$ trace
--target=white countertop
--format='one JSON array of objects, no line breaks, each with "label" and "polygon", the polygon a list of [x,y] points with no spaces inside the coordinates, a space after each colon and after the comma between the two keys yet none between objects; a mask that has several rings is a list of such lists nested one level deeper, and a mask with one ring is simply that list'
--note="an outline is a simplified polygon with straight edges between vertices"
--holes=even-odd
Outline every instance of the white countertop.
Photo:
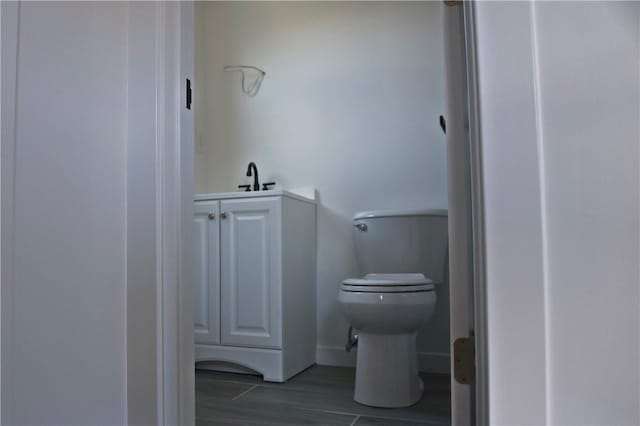
[{"label": "white countertop", "polygon": [[276,189],[263,191],[251,191],[214,193],[198,194],[194,194],[194,201],[204,201],[230,199],[253,198],[258,198],[280,196],[288,197],[294,199],[305,202],[316,204],[316,193],[315,189],[309,188],[303,188],[305,189],[293,190]]}]

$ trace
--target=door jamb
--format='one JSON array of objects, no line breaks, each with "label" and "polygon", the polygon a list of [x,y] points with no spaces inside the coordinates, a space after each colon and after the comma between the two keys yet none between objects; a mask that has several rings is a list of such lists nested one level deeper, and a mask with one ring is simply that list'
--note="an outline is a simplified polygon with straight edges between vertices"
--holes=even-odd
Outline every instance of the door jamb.
[{"label": "door jamb", "polygon": [[158,334],[157,356],[159,369],[158,374],[158,423],[166,425],[193,425],[195,420],[194,345],[192,292],[190,288],[189,267],[193,205],[194,148],[193,133],[184,132],[184,123],[193,122],[192,112],[185,109],[186,88],[182,83],[187,77],[193,80],[192,67],[183,55],[193,47],[193,39],[185,31],[193,27],[193,1],[177,2],[161,3],[159,7],[164,8],[164,18],[156,34],[159,56],[157,63],[159,79],[157,97],[158,130],[162,143],[158,157],[158,174],[159,208],[161,219],[157,233],[158,237],[161,281],[159,285]]},{"label": "door jamb", "polygon": [[487,324],[486,258],[484,210],[484,203],[482,163],[481,119],[478,87],[476,35],[475,24],[475,2],[463,2],[462,10],[463,16],[467,87],[467,100],[469,133],[472,223],[472,238],[474,305],[475,345],[475,361],[476,371],[475,394],[475,416],[476,424],[483,425],[489,425],[489,402]]},{"label": "door jamb", "polygon": [[20,2],[0,2],[0,20],[2,48],[2,69],[0,73],[2,80],[0,84],[2,94],[1,119],[2,125],[0,148],[2,160],[0,166],[1,197],[0,219],[1,217],[0,270],[1,275],[0,282],[0,424],[11,424],[12,415],[10,411],[11,405],[6,403],[10,396],[9,388],[12,380],[12,371],[10,367],[11,327],[12,312],[11,305],[13,284],[14,242],[14,204],[15,196],[14,175],[16,135],[16,113],[18,49]]}]

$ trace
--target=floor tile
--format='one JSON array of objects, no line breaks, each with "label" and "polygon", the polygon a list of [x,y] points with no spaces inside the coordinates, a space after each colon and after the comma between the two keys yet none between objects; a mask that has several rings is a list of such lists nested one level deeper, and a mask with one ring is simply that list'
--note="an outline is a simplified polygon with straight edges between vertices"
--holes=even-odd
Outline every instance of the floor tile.
[{"label": "floor tile", "polygon": [[201,398],[216,398],[230,400],[234,398],[253,387],[253,385],[232,382],[216,381],[203,379],[199,377],[196,380],[196,399]]},{"label": "floor tile", "polygon": [[375,408],[356,403],[353,399],[355,372],[353,368],[314,366],[284,383],[263,382],[261,376],[256,376],[196,370],[196,416],[200,425],[289,425],[300,424],[323,425],[351,425],[359,415],[357,425],[429,425],[450,423],[450,380],[448,375],[421,374],[424,384],[423,398],[412,407],[393,409]]},{"label": "floor tile", "polygon": [[390,409],[365,406],[353,401],[351,392],[347,390],[327,392],[320,388],[296,390],[283,387],[279,388],[258,386],[250,392],[244,395],[240,399],[249,404],[260,402],[283,406],[341,413],[413,420],[436,422],[446,422],[449,417],[448,408],[437,402],[424,401],[411,407]]},{"label": "floor tile", "polygon": [[321,425],[350,426],[356,418],[355,415],[320,412],[301,409],[282,404],[276,404],[269,402],[258,402],[245,400],[241,398],[233,401],[224,401],[218,400],[202,402],[198,405],[197,414],[197,424],[202,426],[223,425]]},{"label": "floor tile", "polygon": [[354,424],[354,426],[437,426],[443,426],[449,423],[430,423],[411,421],[393,419],[385,418],[381,418],[361,416],[357,420]]}]

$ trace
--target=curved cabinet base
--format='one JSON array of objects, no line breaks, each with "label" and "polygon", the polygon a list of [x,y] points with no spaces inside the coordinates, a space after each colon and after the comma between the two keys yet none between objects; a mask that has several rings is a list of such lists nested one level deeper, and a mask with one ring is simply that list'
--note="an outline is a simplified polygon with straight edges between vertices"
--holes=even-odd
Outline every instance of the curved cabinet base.
[{"label": "curved cabinet base", "polygon": [[[282,350],[273,349],[253,348],[212,345],[203,345],[195,344],[195,362],[208,361],[221,361],[226,363],[235,364],[255,371],[263,375],[264,381],[273,382],[283,382],[314,364],[314,362],[310,360],[302,366],[298,362],[298,368],[289,365],[285,365],[285,357]],[[218,370],[215,365],[209,365],[207,369]],[[222,366],[218,371],[229,371],[229,369]]]}]

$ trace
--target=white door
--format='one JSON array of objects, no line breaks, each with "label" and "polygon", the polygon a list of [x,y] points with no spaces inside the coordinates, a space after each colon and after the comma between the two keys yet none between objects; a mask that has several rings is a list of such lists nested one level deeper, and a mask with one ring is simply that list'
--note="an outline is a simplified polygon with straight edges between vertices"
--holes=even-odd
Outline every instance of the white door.
[{"label": "white door", "polygon": [[220,228],[219,224],[220,208],[220,201],[210,201],[195,204],[194,225],[195,263],[194,268],[195,334],[195,343],[200,344],[220,344]]},{"label": "white door", "polygon": [[260,200],[250,199],[221,201],[221,252],[222,341],[224,345],[276,348],[281,347],[281,262],[280,255],[281,239],[280,212],[280,199],[266,198]]}]

